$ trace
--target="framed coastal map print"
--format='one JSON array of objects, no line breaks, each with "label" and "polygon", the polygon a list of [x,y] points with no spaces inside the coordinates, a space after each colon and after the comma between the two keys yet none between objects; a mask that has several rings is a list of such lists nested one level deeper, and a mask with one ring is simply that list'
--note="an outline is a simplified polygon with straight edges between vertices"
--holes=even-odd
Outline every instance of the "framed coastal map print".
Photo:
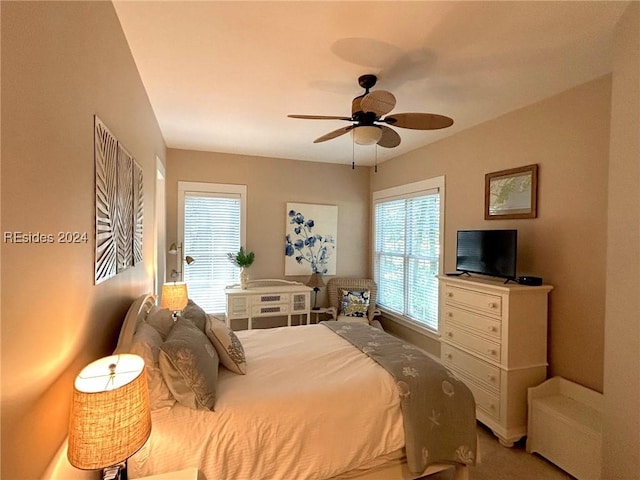
[{"label": "framed coastal map print", "polygon": [[537,186],[538,164],[525,166],[491,173],[485,175],[485,220],[498,219],[518,219],[537,218]]}]

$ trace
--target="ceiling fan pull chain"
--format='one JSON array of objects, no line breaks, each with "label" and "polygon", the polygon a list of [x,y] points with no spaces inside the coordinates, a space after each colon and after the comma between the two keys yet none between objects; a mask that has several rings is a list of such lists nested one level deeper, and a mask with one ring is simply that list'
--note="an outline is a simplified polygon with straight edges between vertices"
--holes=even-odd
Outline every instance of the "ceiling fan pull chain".
[{"label": "ceiling fan pull chain", "polygon": [[355,170],[355,138],[352,134],[352,170]]},{"label": "ceiling fan pull chain", "polygon": [[378,154],[377,156],[378,150],[377,152],[378,144],[374,145],[375,150],[374,169],[374,173],[377,173],[378,169]]}]

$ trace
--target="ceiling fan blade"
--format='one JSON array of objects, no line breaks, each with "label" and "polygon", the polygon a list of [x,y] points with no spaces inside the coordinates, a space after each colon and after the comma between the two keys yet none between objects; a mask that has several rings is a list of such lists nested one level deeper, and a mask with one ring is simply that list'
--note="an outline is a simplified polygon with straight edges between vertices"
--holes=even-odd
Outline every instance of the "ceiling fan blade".
[{"label": "ceiling fan blade", "polygon": [[326,141],[340,136],[347,133],[353,129],[355,125],[349,125],[349,126],[338,129],[324,135],[316,139],[313,143],[318,143]]},{"label": "ceiling fan blade", "polygon": [[378,117],[387,114],[395,107],[396,103],[395,96],[390,92],[383,90],[377,90],[375,91],[364,95],[360,103],[360,107],[363,112],[374,112]]},{"label": "ceiling fan blade", "polygon": [[401,139],[398,133],[394,130],[386,126],[381,125],[380,127],[382,131],[382,137],[377,143],[380,147],[391,148],[397,147],[401,143]]},{"label": "ceiling fan blade", "polygon": [[394,114],[383,119],[381,121],[393,126],[397,127],[420,130],[435,130],[450,127],[455,122],[451,118],[441,115],[426,113],[400,113],[398,114]]},{"label": "ceiling fan blade", "polygon": [[290,118],[301,119],[309,119],[332,120],[342,120],[349,121],[353,120],[349,117],[339,116],[333,116],[311,115],[295,115],[291,114],[293,115],[286,115]]}]

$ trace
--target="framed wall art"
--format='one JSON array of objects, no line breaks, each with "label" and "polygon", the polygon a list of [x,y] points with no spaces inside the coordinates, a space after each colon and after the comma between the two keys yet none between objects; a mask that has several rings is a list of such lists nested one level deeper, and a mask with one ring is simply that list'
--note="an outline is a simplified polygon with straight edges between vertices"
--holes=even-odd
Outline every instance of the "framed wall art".
[{"label": "framed wall art", "polygon": [[485,175],[485,220],[500,219],[520,219],[537,218],[537,188],[538,164],[525,166],[491,173]]},{"label": "framed wall art", "polygon": [[315,272],[324,275],[336,275],[336,269],[337,206],[296,203],[287,203],[286,208],[285,263],[285,275],[310,275]]},{"label": "framed wall art", "polygon": [[143,260],[143,223],[144,215],[143,192],[143,172],[141,167],[98,117],[94,115],[95,203],[95,258],[94,281],[97,285]]},{"label": "framed wall art", "polygon": [[95,283],[97,284],[115,275],[117,271],[117,251],[116,230],[117,208],[117,157],[118,151],[116,139],[98,117],[94,117],[94,146],[95,168]]}]

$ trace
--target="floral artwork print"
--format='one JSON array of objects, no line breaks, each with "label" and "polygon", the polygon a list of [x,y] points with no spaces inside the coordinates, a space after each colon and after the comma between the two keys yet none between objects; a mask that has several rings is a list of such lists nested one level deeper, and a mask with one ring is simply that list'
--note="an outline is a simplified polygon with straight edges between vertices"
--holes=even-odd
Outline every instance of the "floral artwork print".
[{"label": "floral artwork print", "polygon": [[285,275],[306,275],[314,273],[319,273],[323,275],[335,275],[335,259],[337,216],[337,206],[331,206],[288,203],[287,208],[287,231],[285,239]]}]

